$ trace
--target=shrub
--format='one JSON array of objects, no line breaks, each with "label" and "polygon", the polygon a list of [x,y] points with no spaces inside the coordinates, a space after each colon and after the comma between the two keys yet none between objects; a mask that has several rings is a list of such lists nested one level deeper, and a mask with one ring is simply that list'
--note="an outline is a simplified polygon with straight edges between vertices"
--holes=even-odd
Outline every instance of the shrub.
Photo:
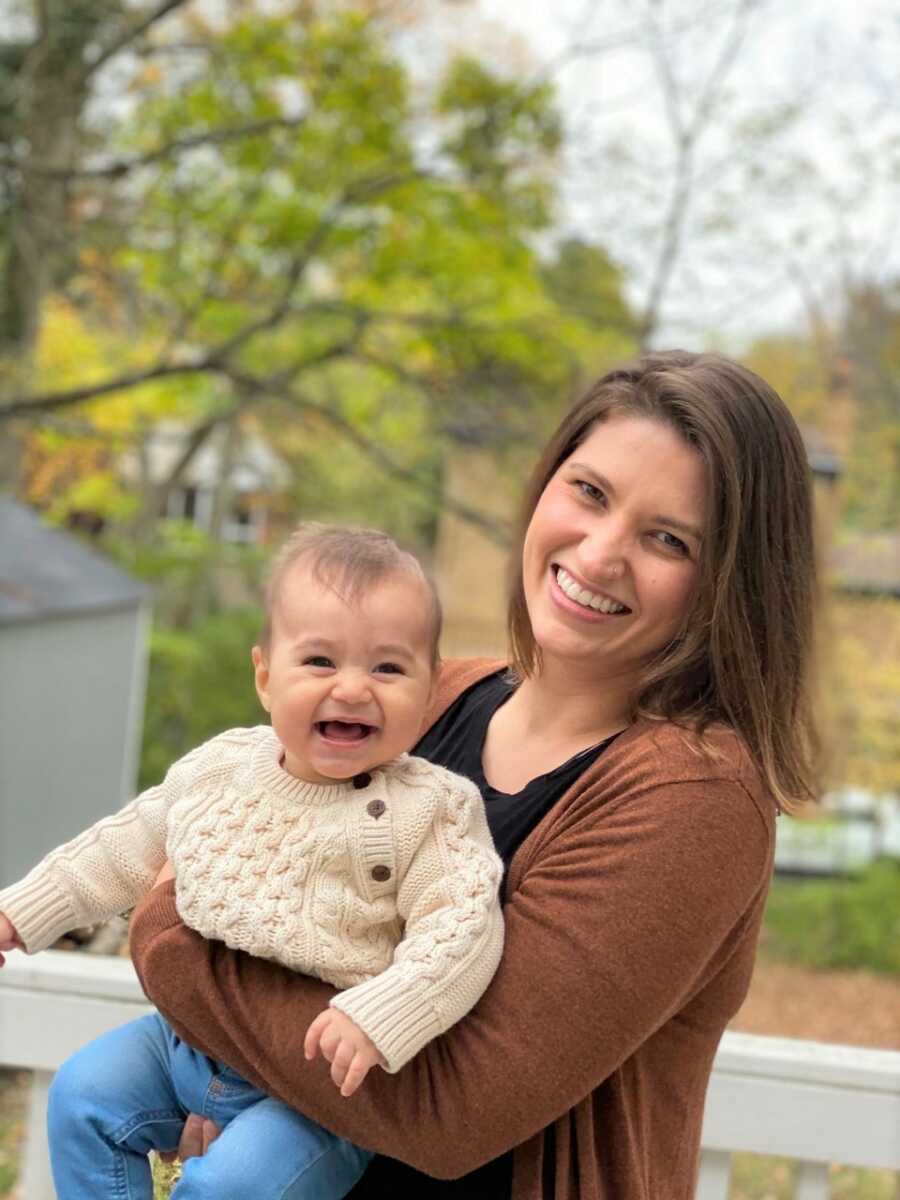
[{"label": "shrub", "polygon": [[149,670],[139,782],[142,789],[160,782],[169,766],[183,754],[215,734],[231,727],[261,724],[267,720],[254,690],[249,650],[256,641],[263,621],[261,611],[254,608],[217,613],[195,624],[190,630],[176,630],[157,627],[151,637]]},{"label": "shrub", "polygon": [[819,969],[866,968],[887,974],[900,974],[900,862],[883,858],[858,876],[833,880],[775,880],[770,895],[765,918],[764,951],[768,956]]}]

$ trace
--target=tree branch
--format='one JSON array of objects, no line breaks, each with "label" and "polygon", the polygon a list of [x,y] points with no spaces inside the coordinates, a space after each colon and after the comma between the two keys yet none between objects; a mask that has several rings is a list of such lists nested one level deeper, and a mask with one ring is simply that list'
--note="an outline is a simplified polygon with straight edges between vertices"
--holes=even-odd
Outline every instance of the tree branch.
[{"label": "tree branch", "polygon": [[[16,397],[0,407],[0,421],[31,417],[39,413],[48,413],[117,392],[129,390],[155,380],[176,376],[209,373],[236,379],[235,368],[229,365],[224,354],[218,348],[191,363],[174,363],[160,362],[142,371],[126,373],[105,381],[68,390]],[[292,364],[272,378],[289,379],[304,371],[313,369],[337,358],[353,353],[362,326],[358,325],[350,336]]]},{"label": "tree branch", "polygon": [[675,178],[663,225],[662,241],[639,325],[641,348],[647,347],[657,328],[665,295],[672,277],[681,246],[685,224],[694,186],[694,155],[697,145],[712,117],[723,85],[743,42],[749,17],[759,0],[741,0],[735,7],[731,28],[722,49],[701,88],[699,97],[690,116],[685,116],[683,96],[666,45],[655,17],[649,16],[648,23],[652,44],[651,52],[661,80],[667,117],[676,149]]},{"label": "tree branch", "polygon": [[478,509],[443,495],[439,488],[410,468],[400,463],[382,447],[364,435],[336,411],[306,396],[295,387],[286,390],[282,383],[259,377],[228,367],[225,371],[242,390],[266,394],[283,403],[289,397],[293,407],[324,420],[389,476],[413,488],[450,512],[478,528],[500,547],[506,549],[510,542],[509,529],[499,521]]},{"label": "tree branch", "polygon": [[178,375],[189,375],[215,370],[217,366],[206,358],[193,363],[159,363],[142,371],[130,372],[99,383],[86,385],[77,388],[12,398],[10,402],[0,405],[0,422],[17,418],[27,417],[40,412],[50,412],[119,391],[126,391],[151,381]]},{"label": "tree branch", "polygon": [[328,208],[320,221],[292,261],[282,291],[281,297],[269,313],[246,326],[210,353],[210,359],[220,361],[244,345],[257,334],[273,328],[291,312],[291,299],[304,271],[335,224],[340,214],[349,204],[370,198],[417,178],[421,178],[425,173],[417,168],[360,181],[347,187]]},{"label": "tree branch", "polygon": [[83,74],[84,79],[88,78],[113,57],[143,35],[158,22],[190,1],[191,0],[162,0],[156,7],[140,18],[102,49],[87,66]]},{"label": "tree branch", "polygon": [[86,179],[118,179],[137,168],[148,165],[202,146],[221,145],[268,133],[276,129],[292,129],[304,124],[306,117],[276,117],[233,128],[214,129],[176,139],[144,154],[118,159],[103,166],[78,168],[63,167],[37,161],[20,160],[13,154],[0,155],[0,167],[59,181]]}]

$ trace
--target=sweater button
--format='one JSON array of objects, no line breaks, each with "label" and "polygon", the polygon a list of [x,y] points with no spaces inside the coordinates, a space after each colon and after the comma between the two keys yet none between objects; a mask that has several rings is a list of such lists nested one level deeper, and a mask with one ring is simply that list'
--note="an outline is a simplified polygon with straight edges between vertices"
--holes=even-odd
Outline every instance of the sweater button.
[{"label": "sweater button", "polygon": [[360,790],[369,786],[371,782],[371,775],[365,771],[354,776],[352,780],[353,786],[355,789]]},{"label": "sweater button", "polygon": [[376,819],[380,817],[386,810],[386,805],[382,799],[376,799],[369,802],[366,808],[367,813],[372,817]]},{"label": "sweater button", "polygon": [[386,865],[376,865],[371,872],[371,876],[373,880],[380,883],[388,881],[391,876],[391,871]]}]

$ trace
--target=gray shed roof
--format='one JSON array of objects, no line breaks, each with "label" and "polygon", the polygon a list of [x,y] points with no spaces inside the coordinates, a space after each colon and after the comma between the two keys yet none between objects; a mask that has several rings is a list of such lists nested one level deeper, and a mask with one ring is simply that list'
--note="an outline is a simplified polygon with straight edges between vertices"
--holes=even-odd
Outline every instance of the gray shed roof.
[{"label": "gray shed roof", "polygon": [[149,594],[149,589],[69,534],[46,527],[35,512],[6,497],[0,496],[0,624],[51,616],[58,616],[135,607]]}]

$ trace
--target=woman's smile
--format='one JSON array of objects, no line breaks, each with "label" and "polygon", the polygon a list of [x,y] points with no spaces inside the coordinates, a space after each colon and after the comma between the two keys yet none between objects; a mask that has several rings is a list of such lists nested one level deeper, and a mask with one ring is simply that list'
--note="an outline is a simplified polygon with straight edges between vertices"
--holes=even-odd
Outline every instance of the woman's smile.
[{"label": "woman's smile", "polygon": [[628,606],[605,591],[594,590],[562,566],[555,564],[551,568],[551,575],[555,586],[552,590],[553,599],[566,610],[588,619],[626,615],[631,611]]}]

